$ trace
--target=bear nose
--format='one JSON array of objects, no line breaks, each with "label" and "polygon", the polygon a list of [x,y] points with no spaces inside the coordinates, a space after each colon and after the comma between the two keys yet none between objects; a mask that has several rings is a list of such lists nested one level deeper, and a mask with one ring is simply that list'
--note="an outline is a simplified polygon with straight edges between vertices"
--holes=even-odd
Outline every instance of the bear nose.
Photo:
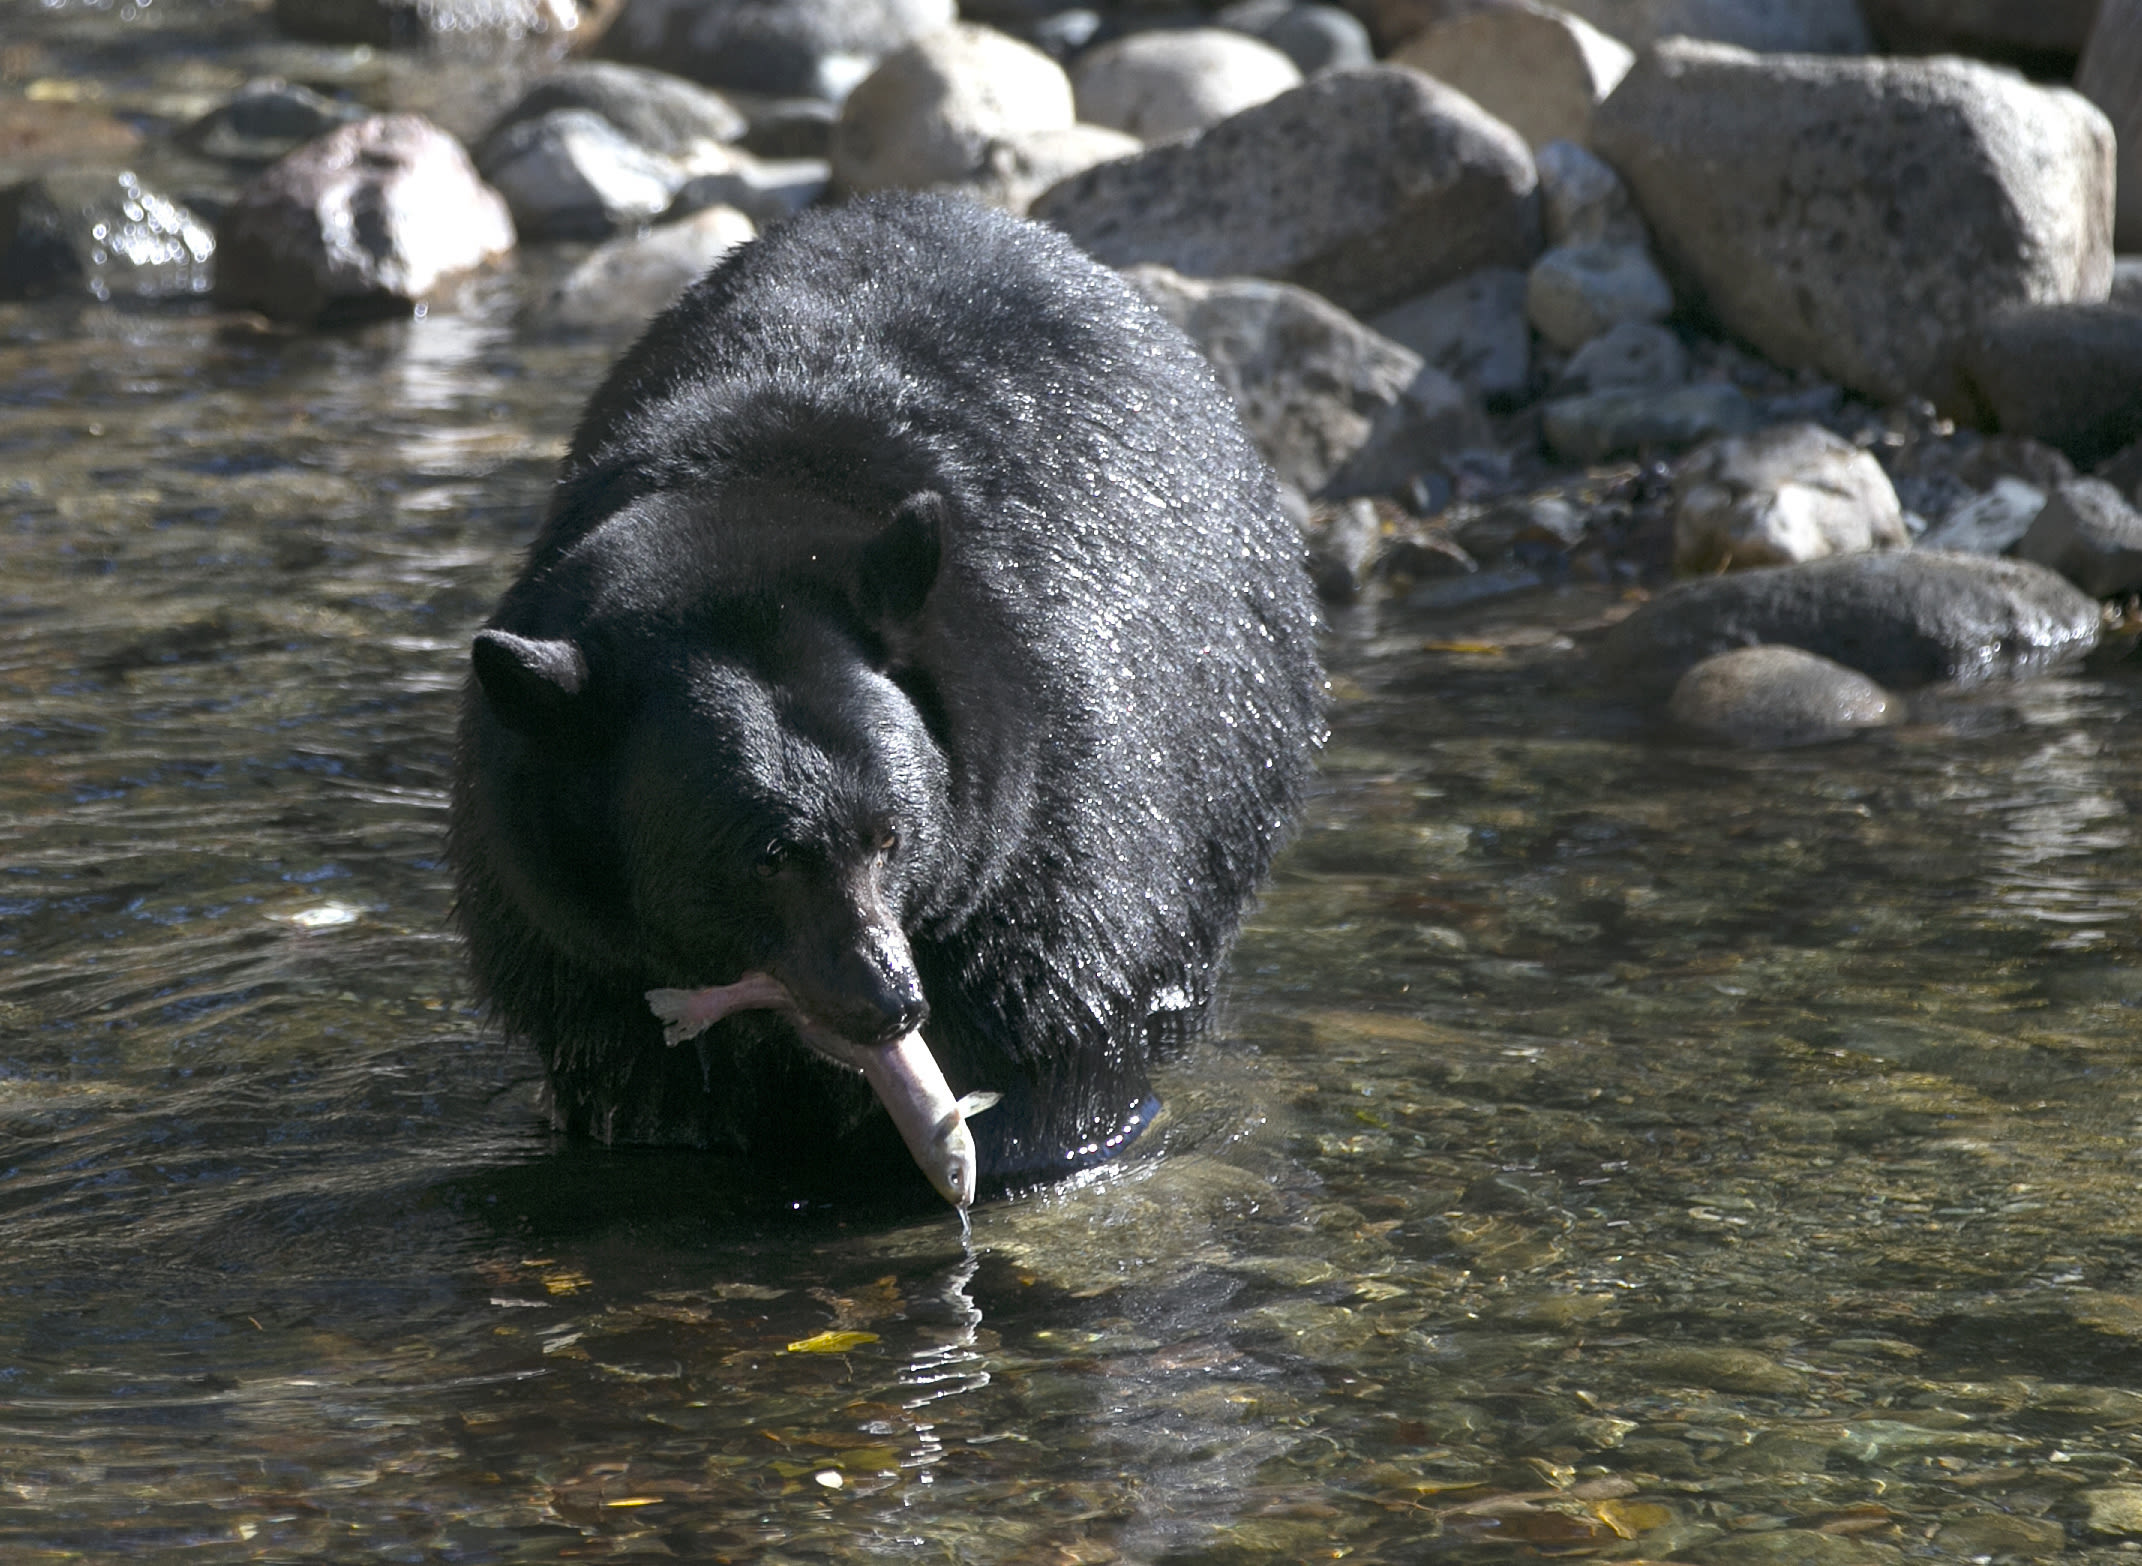
[{"label": "bear nose", "polygon": [[917,989],[908,989],[902,994],[889,987],[887,995],[878,1007],[882,1022],[871,1043],[876,1046],[889,1044],[919,1029],[927,1018],[929,1008]]}]

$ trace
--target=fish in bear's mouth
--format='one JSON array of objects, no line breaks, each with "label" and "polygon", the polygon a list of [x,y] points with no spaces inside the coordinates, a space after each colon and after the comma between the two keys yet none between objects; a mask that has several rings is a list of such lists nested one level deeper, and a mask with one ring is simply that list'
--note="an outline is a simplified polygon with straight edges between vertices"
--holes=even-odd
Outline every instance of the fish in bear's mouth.
[{"label": "fish in bear's mouth", "polygon": [[973,1202],[979,1173],[975,1145],[965,1120],[999,1101],[995,1092],[975,1092],[956,1098],[918,1029],[883,1045],[862,1045],[817,1024],[799,1008],[785,985],[767,973],[749,972],[732,984],[694,989],[658,988],[645,992],[651,1011],[663,1022],[665,1042],[673,1046],[694,1037],[728,1015],[741,1010],[768,1009],[782,1013],[794,1025],[805,1044],[829,1060],[860,1072],[891,1118],[915,1162],[941,1196],[963,1212]]}]

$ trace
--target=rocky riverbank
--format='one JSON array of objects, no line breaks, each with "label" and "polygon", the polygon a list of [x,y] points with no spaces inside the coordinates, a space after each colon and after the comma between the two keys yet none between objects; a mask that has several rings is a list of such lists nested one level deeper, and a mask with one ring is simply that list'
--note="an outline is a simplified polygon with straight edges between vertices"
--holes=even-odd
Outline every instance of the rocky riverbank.
[{"label": "rocky riverbank", "polygon": [[[284,0],[239,16],[291,70],[117,114],[22,59],[0,62],[22,89],[0,101],[0,295],[79,294],[141,308],[216,308],[259,331],[307,331],[451,304],[468,277],[506,266],[530,325],[621,341],[725,251],[806,205],[882,188],[948,188],[1054,225],[1125,275],[1204,349],[1287,488],[1328,601],[1401,600],[1426,614],[1574,580],[1621,588],[1630,614],[1596,649],[1599,677],[1698,731],[1742,743],[1802,743],[1897,719],[1914,685],[2022,676],[2124,654],[2142,574],[2142,260],[2119,261],[2114,241],[2142,242],[2120,188],[2124,130],[2142,141],[2142,4],[1971,6],[1967,20],[1897,1],[1357,0],[1350,8],[1253,0],[1219,10],[998,0],[777,4],[738,0],[633,0],[593,9],[381,0]],[[1807,656],[1717,659],[1758,643]]]}]

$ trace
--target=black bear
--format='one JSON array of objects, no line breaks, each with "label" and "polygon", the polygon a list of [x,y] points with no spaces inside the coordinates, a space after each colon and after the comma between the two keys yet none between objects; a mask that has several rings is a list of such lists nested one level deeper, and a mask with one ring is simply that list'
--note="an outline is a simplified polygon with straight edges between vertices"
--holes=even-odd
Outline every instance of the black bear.
[{"label": "black bear", "polygon": [[1193,347],[1116,278],[1051,231],[952,199],[897,195],[807,212],[738,251],[662,313],[613,369],[585,411],[523,572],[476,640],[455,769],[450,855],[476,983],[496,1016],[541,1049],[556,1123],[603,1139],[728,1146],[772,1166],[878,1180],[900,1152],[878,1107],[900,1050],[943,1075],[915,1090],[941,1108],[944,1088],[1002,1096],[972,1130],[985,1187],[1034,1184],[1106,1158],[1151,1118],[1150,1051],[1200,1021],[1246,904],[1297,817],[1321,732],[1323,683],[1300,541],[1230,403]]}]

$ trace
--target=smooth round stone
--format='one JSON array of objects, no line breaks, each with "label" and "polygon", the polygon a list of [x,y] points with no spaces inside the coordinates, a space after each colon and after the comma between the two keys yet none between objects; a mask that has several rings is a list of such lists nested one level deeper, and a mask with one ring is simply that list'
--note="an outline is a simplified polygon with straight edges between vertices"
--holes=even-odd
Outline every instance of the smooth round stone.
[{"label": "smooth round stone", "polygon": [[1007,136],[1070,128],[1075,122],[1071,86],[1058,64],[1030,46],[987,28],[963,24],[930,35],[888,56],[849,96],[833,131],[831,163],[835,185],[852,192],[891,188],[919,189],[970,180],[986,170],[994,147]]},{"label": "smooth round stone", "polygon": [[1222,28],[1194,28],[1133,34],[1088,52],[1073,68],[1078,118],[1155,142],[1195,132],[1301,84],[1303,74],[1284,53],[1257,38]]},{"label": "smooth round stone", "polygon": [[1901,705],[1879,685],[1858,672],[1801,649],[1779,644],[1741,648],[1709,658],[1689,670],[1675,687],[1668,710],[1675,723],[1714,739],[1753,748],[1783,748],[1840,739],[1858,730],[1895,722]]}]

